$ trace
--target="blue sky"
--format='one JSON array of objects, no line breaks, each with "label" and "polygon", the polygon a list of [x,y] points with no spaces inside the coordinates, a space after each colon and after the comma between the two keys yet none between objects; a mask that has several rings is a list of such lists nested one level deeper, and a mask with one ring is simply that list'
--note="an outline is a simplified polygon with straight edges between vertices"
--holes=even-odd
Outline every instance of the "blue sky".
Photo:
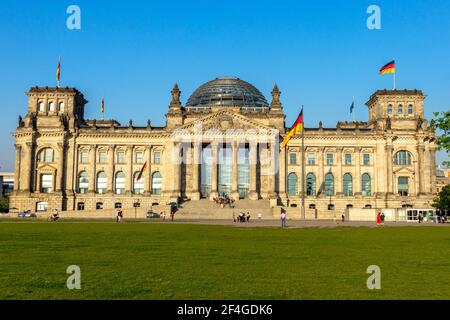
[{"label": "blue sky", "polygon": [[[55,86],[55,70],[58,56],[62,56],[62,85],[78,87],[89,101],[86,110],[87,118],[99,117],[99,105],[103,95],[106,102],[105,116],[126,124],[130,118],[142,126],[151,118],[153,125],[164,125],[164,115],[170,100],[170,91],[175,81],[181,86],[183,103],[200,84],[220,76],[236,76],[253,84],[270,100],[270,92],[275,82],[279,86],[288,126],[294,121],[301,105],[305,105],[305,126],[317,126],[321,119],[325,126],[334,126],[338,120],[351,120],[348,107],[355,96],[357,120],[367,121],[366,100],[376,89],[392,88],[392,76],[379,76],[377,70],[394,57],[397,62],[397,88],[423,89],[428,96],[426,103],[426,118],[431,118],[432,112],[448,110],[450,106],[450,4],[448,0],[418,1],[246,1],[242,0],[190,1],[69,1],[57,0],[25,1],[0,2],[0,85],[1,89],[0,148],[0,170],[12,170],[14,155],[13,140],[10,134],[16,127],[18,114],[26,114],[26,91],[32,86]],[[66,25],[66,9],[71,3],[81,7],[81,30],[67,30]],[[382,30],[370,30],[366,27],[367,7],[376,3],[381,9]],[[439,162],[449,158],[441,152],[438,157]]]}]

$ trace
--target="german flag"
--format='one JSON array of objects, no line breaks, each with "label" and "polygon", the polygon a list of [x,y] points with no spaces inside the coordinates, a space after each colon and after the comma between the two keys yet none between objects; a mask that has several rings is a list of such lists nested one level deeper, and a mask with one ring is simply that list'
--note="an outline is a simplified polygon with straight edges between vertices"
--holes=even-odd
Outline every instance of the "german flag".
[{"label": "german flag", "polygon": [[284,148],[294,135],[302,132],[303,128],[303,107],[298,117],[295,122],[291,128],[289,132],[284,138],[280,146],[283,148]]},{"label": "german flag", "polygon": [[100,110],[101,108],[101,113],[104,113],[104,108],[105,104],[104,99],[102,96],[101,106]]},{"label": "german flag", "polygon": [[145,162],[138,175],[136,179],[136,181],[139,181],[141,179],[144,172],[145,171],[147,170],[147,162]]},{"label": "german flag", "polygon": [[60,81],[61,67],[60,58],[58,61],[58,64],[56,72],[56,80],[59,81]]},{"label": "german flag", "polygon": [[392,61],[383,66],[380,70],[379,73],[382,75],[391,73],[395,73],[395,60],[392,60]]}]

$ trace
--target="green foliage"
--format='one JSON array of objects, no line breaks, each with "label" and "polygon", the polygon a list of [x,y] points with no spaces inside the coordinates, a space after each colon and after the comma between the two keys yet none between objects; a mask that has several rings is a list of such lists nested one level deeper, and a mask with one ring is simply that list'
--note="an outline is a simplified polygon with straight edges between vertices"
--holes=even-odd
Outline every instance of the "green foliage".
[{"label": "green foliage", "polygon": [[446,185],[448,186],[445,186],[434,200],[433,204],[432,204],[435,208],[443,210],[450,210],[450,185]]},{"label": "green foliage", "polygon": [[[448,153],[450,153],[450,111],[443,112],[435,112],[434,115],[435,118],[431,120],[431,126],[436,129],[438,129],[440,133],[437,137],[436,141],[438,150],[444,150]],[[446,162],[445,164],[450,165],[450,162]]]},{"label": "green foliage", "polygon": [[0,200],[0,212],[8,212],[9,210],[9,198],[7,197],[1,197]]}]

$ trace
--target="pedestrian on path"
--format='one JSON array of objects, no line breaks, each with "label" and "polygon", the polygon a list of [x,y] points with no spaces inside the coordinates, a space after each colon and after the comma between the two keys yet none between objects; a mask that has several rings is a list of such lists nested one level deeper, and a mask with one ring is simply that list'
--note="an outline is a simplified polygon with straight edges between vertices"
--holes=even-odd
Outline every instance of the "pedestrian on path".
[{"label": "pedestrian on path", "polygon": [[286,213],[283,211],[281,214],[281,224],[282,228],[286,227]]}]

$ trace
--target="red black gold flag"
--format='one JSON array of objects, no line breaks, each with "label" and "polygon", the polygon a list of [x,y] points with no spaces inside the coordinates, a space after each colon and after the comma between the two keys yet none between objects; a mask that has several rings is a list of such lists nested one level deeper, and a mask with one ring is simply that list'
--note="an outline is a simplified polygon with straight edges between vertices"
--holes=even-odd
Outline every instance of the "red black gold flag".
[{"label": "red black gold flag", "polygon": [[141,179],[144,172],[145,171],[147,170],[147,162],[145,162],[140,171],[136,179],[138,182]]},{"label": "red black gold flag", "polygon": [[302,132],[303,128],[303,109],[302,109],[298,117],[288,133],[283,140],[280,146],[282,147],[280,148],[284,148],[290,140],[294,135]]},{"label": "red black gold flag", "polygon": [[391,73],[395,73],[395,60],[392,60],[392,61],[388,63],[380,69],[379,73],[382,75]]}]

